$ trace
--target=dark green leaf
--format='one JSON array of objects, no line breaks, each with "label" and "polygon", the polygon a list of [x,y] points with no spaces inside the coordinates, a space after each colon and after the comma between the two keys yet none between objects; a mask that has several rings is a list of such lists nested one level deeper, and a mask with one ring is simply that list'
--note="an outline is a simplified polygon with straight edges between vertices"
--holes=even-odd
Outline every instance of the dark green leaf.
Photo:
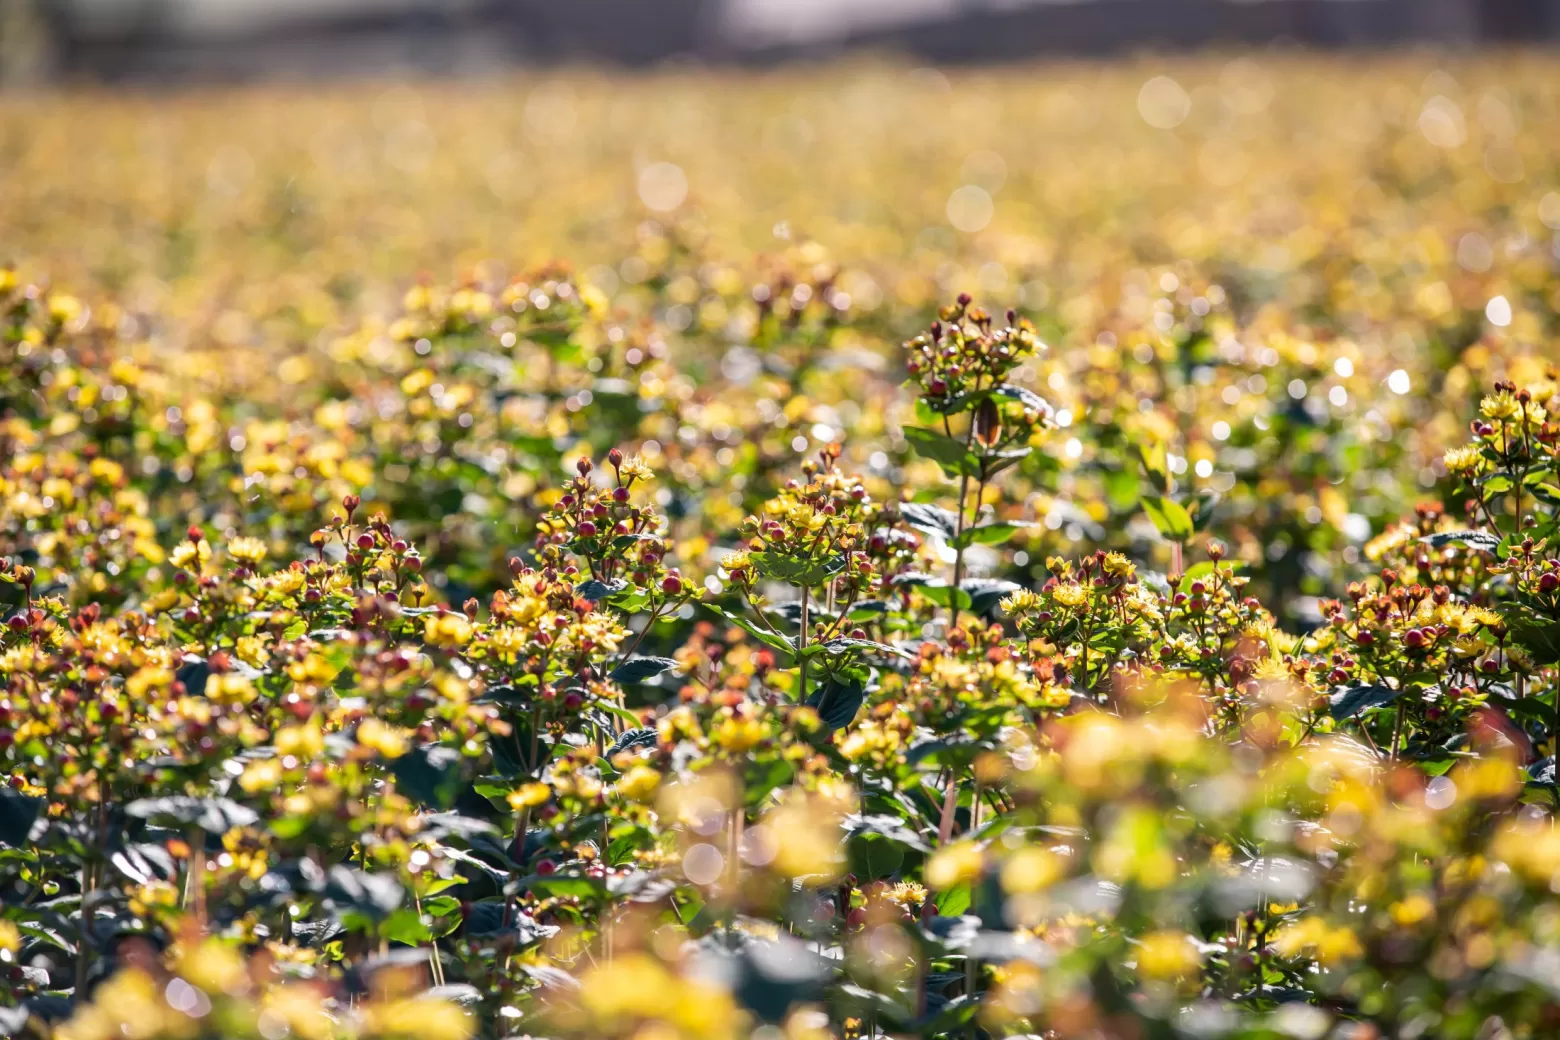
[{"label": "dark green leaf", "polygon": [[369,873],[354,867],[338,864],[329,871],[325,888],[325,902],[339,915],[350,910],[376,921],[382,921],[399,908],[404,900],[405,890],[394,875]]},{"label": "dark green leaf", "polygon": [[816,709],[821,720],[831,730],[843,728],[853,720],[864,699],[865,693],[864,684],[854,679],[831,678],[809,696],[806,703]]},{"label": "dark green leaf", "polygon": [[1460,531],[1439,532],[1424,536],[1420,540],[1434,548],[1442,548],[1448,545],[1462,545],[1481,551],[1494,553],[1502,541],[1499,535],[1483,530],[1464,530]]},{"label": "dark green leaf", "polygon": [[1351,718],[1369,709],[1390,704],[1400,696],[1403,692],[1383,685],[1361,685],[1347,688],[1332,697],[1329,712],[1334,719]]},{"label": "dark green leaf", "polygon": [[595,579],[589,579],[576,587],[577,594],[589,601],[595,603],[627,588],[628,584],[624,579],[615,579],[610,582],[605,582]]},{"label": "dark green leaf", "polygon": [[613,670],[608,676],[612,681],[623,683],[645,681],[677,666],[677,662],[671,658],[651,656],[635,656],[629,658]]},{"label": "dark green leaf", "polygon": [[732,613],[712,604],[705,604],[708,608],[728,622],[740,628],[764,645],[785,655],[787,659],[795,655],[795,649],[791,643],[774,633],[762,628],[742,616]]},{"label": "dark green leaf", "polygon": [[866,639],[846,638],[837,638],[811,644],[802,653],[802,657],[811,657],[821,653],[826,653],[831,656],[838,656],[851,651],[867,652],[895,656],[907,659],[911,656],[905,651],[890,645]]},{"label": "dark green leaf", "polygon": [[985,614],[997,605],[1001,599],[1022,588],[1017,583],[1003,579],[981,578],[970,578],[961,582],[960,590],[967,599],[965,606],[978,614]]},{"label": "dark green leaf", "polygon": [[27,843],[33,826],[44,806],[44,798],[25,795],[7,786],[0,786],[0,845],[19,847]]},{"label": "dark green leaf", "polygon": [[208,833],[222,834],[233,828],[251,826],[260,819],[255,811],[226,798],[216,797],[168,796],[159,798],[143,799],[131,802],[124,811],[130,816],[169,826],[176,825],[184,827],[195,826]]},{"label": "dark green leaf", "polygon": [[958,525],[958,517],[950,511],[934,505],[910,502],[900,505],[900,513],[911,527],[944,540],[951,540],[956,536]]},{"label": "dark green leaf", "polygon": [[865,832],[850,837],[846,845],[851,870],[863,882],[887,877],[900,869],[904,859],[904,849],[899,843],[881,834]]},{"label": "dark green leaf", "polygon": [[463,757],[457,749],[439,744],[429,744],[413,748],[393,761],[391,769],[401,790],[423,805],[439,810],[447,810],[453,806],[464,784],[461,766]]},{"label": "dark green leaf", "polygon": [[630,751],[652,746],[658,742],[658,735],[656,730],[652,728],[636,728],[627,730],[620,734],[607,751],[606,756],[608,761],[625,751]]}]

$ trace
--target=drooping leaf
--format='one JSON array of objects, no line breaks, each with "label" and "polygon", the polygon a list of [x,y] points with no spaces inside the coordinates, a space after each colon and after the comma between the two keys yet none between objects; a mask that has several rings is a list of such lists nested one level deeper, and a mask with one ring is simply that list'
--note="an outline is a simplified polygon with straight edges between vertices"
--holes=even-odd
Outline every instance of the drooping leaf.
[{"label": "drooping leaf", "polygon": [[374,921],[381,921],[400,908],[405,896],[404,888],[394,875],[386,873],[370,873],[355,867],[339,864],[331,868],[327,876],[324,894],[326,902],[340,917],[350,911]]},{"label": "drooping leaf", "polygon": [[837,656],[853,651],[893,656],[908,659],[911,655],[897,647],[866,639],[841,637],[810,644],[802,653],[802,657],[810,657],[825,653],[831,656]]},{"label": "drooping leaf", "polygon": [[652,656],[634,656],[629,658],[613,670],[607,677],[613,681],[621,683],[641,682],[659,675],[668,670],[677,667],[677,662],[672,658]]},{"label": "drooping leaf", "polygon": [[147,842],[133,844],[113,854],[110,861],[126,877],[138,885],[147,885],[156,882],[166,882],[176,879],[179,873],[179,863],[165,845]]},{"label": "drooping leaf", "polygon": [[219,797],[167,796],[133,801],[125,809],[127,815],[168,826],[197,827],[210,834],[222,834],[233,828],[251,826],[260,818],[255,811],[230,799]]},{"label": "drooping leaf", "polygon": [[1195,528],[1192,519],[1184,507],[1170,498],[1163,496],[1149,496],[1142,499],[1143,506],[1161,536],[1171,541],[1184,542],[1194,534]]},{"label": "drooping leaf", "polygon": [[1501,544],[1501,536],[1481,529],[1439,532],[1423,536],[1420,541],[1434,548],[1443,548],[1448,545],[1463,545],[1479,551],[1494,553]]},{"label": "drooping leaf", "polygon": [[579,584],[576,588],[576,592],[585,599],[593,603],[598,602],[627,588],[628,582],[620,578],[607,583],[597,579],[590,579]]},{"label": "drooping leaf", "polygon": [[936,431],[919,427],[905,426],[902,431],[907,441],[919,455],[937,462],[950,477],[979,475],[979,460],[962,442]]},{"label": "drooping leaf", "polygon": [[853,720],[865,697],[865,685],[857,680],[845,678],[830,678],[807,698],[806,704],[816,709],[820,719],[830,730],[844,728]]},{"label": "drooping leaf", "polygon": [[944,540],[951,540],[956,537],[958,525],[958,517],[949,510],[929,504],[911,502],[900,505],[901,515],[911,527]]},{"label": "drooping leaf", "polygon": [[1403,691],[1382,685],[1359,685],[1344,689],[1332,697],[1329,712],[1334,719],[1351,718],[1371,708],[1384,706],[1393,702],[1401,695]]},{"label": "drooping leaf", "polygon": [[708,608],[728,622],[738,627],[769,648],[785,655],[786,660],[795,655],[795,649],[792,644],[780,636],[760,627],[745,617],[732,613],[712,604],[705,604]]},{"label": "drooping leaf", "polygon": [[7,786],[0,786],[0,844],[19,848],[27,843],[33,826],[44,805],[44,798],[26,795]]},{"label": "drooping leaf", "polygon": [[956,548],[961,548],[976,544],[992,545],[1004,543],[1020,531],[1030,529],[1036,526],[1032,521],[996,521],[991,523],[969,528],[953,539],[951,544]]},{"label": "drooping leaf", "polygon": [[983,578],[969,578],[960,583],[960,591],[968,598],[967,607],[978,614],[984,614],[997,606],[1001,599],[1022,588],[1018,583],[1003,579]]},{"label": "drooping leaf", "polygon": [[656,730],[652,728],[637,728],[627,730],[620,734],[606,752],[606,757],[608,761],[622,752],[634,750],[655,745],[658,740],[658,735]]},{"label": "drooping leaf", "polygon": [[391,769],[400,789],[423,805],[439,810],[447,810],[453,806],[464,783],[461,766],[463,757],[459,750],[445,745],[428,744],[413,748],[393,761]]}]

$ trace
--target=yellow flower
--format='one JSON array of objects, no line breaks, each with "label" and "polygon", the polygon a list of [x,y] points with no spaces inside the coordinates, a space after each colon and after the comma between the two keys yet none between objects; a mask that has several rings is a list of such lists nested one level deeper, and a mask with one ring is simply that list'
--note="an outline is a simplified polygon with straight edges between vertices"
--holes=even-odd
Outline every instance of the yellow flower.
[{"label": "yellow flower", "polygon": [[971,841],[961,841],[938,849],[926,863],[923,874],[926,884],[932,889],[942,891],[964,882],[973,881],[981,876],[984,866],[984,854],[978,845]]},{"label": "yellow flower", "polygon": [[265,544],[262,540],[252,537],[241,537],[231,540],[228,544],[227,549],[229,556],[235,560],[252,568],[257,566],[267,556],[267,549]]},{"label": "yellow flower", "polygon": [[1114,577],[1124,580],[1129,580],[1135,576],[1135,565],[1121,553],[1112,551],[1107,554],[1103,564],[1105,572]]},{"label": "yellow flower", "polygon": [[383,1002],[369,1002],[362,1007],[363,1037],[378,1040],[468,1040],[475,1032],[473,1018],[457,1005],[445,1000],[428,997],[414,997]]},{"label": "yellow flower", "polygon": [[1194,941],[1186,933],[1170,930],[1161,930],[1143,936],[1137,949],[1137,967],[1139,974],[1148,979],[1172,981],[1184,978],[1197,971],[1201,963],[1201,956]]},{"label": "yellow flower", "polygon": [[357,740],[359,744],[374,749],[386,758],[393,759],[405,754],[408,748],[407,736],[403,730],[374,718],[366,718],[358,725]]},{"label": "yellow flower", "polygon": [[472,638],[473,630],[471,624],[463,615],[455,613],[430,614],[425,620],[425,640],[432,645],[442,647],[456,647],[465,645]]},{"label": "yellow flower", "polygon": [[533,808],[546,803],[552,796],[551,788],[546,784],[538,782],[530,782],[513,791],[507,796],[507,800],[512,810],[518,812],[527,808]]},{"label": "yellow flower", "polygon": [[1500,420],[1512,418],[1519,414],[1520,407],[1514,395],[1508,391],[1502,390],[1486,396],[1481,400],[1480,407],[1481,414],[1486,418]]},{"label": "yellow flower", "polygon": [[1478,472],[1484,467],[1486,462],[1478,445],[1470,444],[1448,450],[1443,457],[1444,464],[1449,473],[1465,476]]},{"label": "yellow flower", "polygon": [[1058,604],[1068,607],[1077,607],[1087,603],[1090,594],[1083,586],[1070,582],[1058,584],[1051,591],[1051,596]]},{"label": "yellow flower", "polygon": [[1043,891],[1065,875],[1065,863],[1060,857],[1048,850],[1037,846],[1026,846],[1015,853],[1004,862],[1001,873],[1001,879],[1004,890],[1012,894],[1027,894]]},{"label": "yellow flower", "polygon": [[636,765],[628,770],[620,779],[616,786],[617,791],[626,798],[632,801],[644,803],[650,801],[654,796],[661,782],[661,774],[653,768],[645,765]]},{"label": "yellow flower", "polygon": [[734,753],[742,753],[757,745],[764,737],[763,725],[756,719],[750,716],[737,716],[733,715],[720,720],[716,725],[711,735],[712,742],[724,750]]},{"label": "yellow flower", "polygon": [[11,963],[20,949],[21,941],[20,934],[16,926],[10,921],[0,920],[0,962]]}]

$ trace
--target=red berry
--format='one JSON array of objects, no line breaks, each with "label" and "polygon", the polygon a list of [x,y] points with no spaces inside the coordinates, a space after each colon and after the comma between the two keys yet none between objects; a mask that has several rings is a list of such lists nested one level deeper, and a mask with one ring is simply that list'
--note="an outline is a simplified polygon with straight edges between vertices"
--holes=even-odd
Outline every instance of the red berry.
[{"label": "red berry", "polygon": [[682,590],[682,582],[679,576],[675,573],[671,573],[664,578],[661,583],[662,590],[669,595],[678,595]]},{"label": "red berry", "polygon": [[578,532],[581,537],[589,537],[594,536],[597,532],[597,526],[591,521],[587,520],[582,522],[578,525]]},{"label": "red berry", "polygon": [[536,873],[541,876],[548,876],[554,873],[556,869],[556,865],[551,859],[543,859],[536,864]]}]

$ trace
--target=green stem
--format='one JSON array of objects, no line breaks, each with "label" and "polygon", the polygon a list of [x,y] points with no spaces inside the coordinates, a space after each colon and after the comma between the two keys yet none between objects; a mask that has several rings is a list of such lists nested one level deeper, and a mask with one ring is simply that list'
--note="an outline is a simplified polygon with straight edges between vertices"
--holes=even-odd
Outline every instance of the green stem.
[{"label": "green stem", "polygon": [[797,640],[797,651],[799,663],[799,702],[805,702],[807,695],[807,675],[808,661],[804,653],[806,648],[809,624],[809,587],[803,586],[801,590],[800,611],[800,625]]}]

